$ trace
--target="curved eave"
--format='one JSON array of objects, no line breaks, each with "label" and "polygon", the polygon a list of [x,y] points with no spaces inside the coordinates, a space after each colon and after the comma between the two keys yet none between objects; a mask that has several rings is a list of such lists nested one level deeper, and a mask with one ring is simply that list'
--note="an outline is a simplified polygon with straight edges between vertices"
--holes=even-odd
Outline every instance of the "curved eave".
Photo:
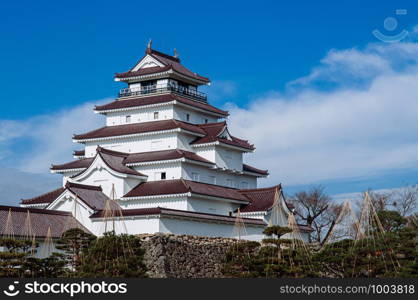
[{"label": "curved eave", "polygon": [[125,178],[135,178],[143,180],[147,180],[149,176],[145,175],[136,175],[124,173],[122,173],[118,171],[113,169],[106,161],[106,160],[101,157],[100,153],[98,153],[95,158],[89,166],[89,167],[85,169],[79,173],[71,177],[69,177],[73,180],[77,180],[91,170],[92,166],[96,163],[97,159],[101,158],[100,159],[106,166],[106,167],[110,169],[115,176]]},{"label": "curved eave", "polygon": [[132,82],[140,80],[148,79],[153,78],[159,78],[170,77],[170,75],[175,77],[179,77],[180,79],[187,80],[195,84],[202,85],[209,85],[210,83],[210,79],[199,78],[197,77],[193,77],[183,74],[182,73],[172,69],[168,69],[170,70],[149,74],[139,75],[125,76],[121,76],[117,74],[115,75],[114,80],[118,82],[122,81],[123,82]]},{"label": "curved eave", "polygon": [[268,172],[267,174],[264,174],[255,172],[243,171],[243,174],[252,176],[261,177],[265,178],[269,176]]},{"label": "curved eave", "polygon": [[73,138],[73,142],[81,143],[99,141],[118,139],[130,138],[142,136],[154,135],[170,133],[181,132],[192,135],[200,137],[201,137],[205,136],[202,134],[190,131],[180,128],[175,128],[173,129],[156,131],[152,131],[139,133],[124,135],[120,135],[108,136],[93,138],[77,138],[75,135]]},{"label": "curved eave", "polygon": [[[190,109],[220,118],[225,118],[229,116],[229,112],[225,111],[224,113],[216,112],[206,109],[201,108],[181,102],[181,101],[174,99],[174,100],[166,102],[151,104],[138,106],[124,107],[112,109],[99,109],[95,108],[94,111],[97,114],[104,114],[116,112],[131,111],[144,109],[158,107],[173,105],[176,105]],[[139,97],[135,96],[128,97],[118,98],[116,99],[124,99],[122,101],[139,98],[144,98],[148,96]],[[167,92],[168,95],[171,92]]]},{"label": "curved eave", "polygon": [[139,162],[135,162],[127,163],[126,166],[129,167],[144,166],[161,164],[182,163],[187,163],[205,166],[209,167],[213,167],[214,163],[208,162],[203,162],[182,157],[180,158],[175,159],[159,160],[147,161]]},{"label": "curved eave", "polygon": [[220,146],[221,146],[244,152],[248,152],[251,153],[255,151],[255,147],[253,148],[249,148],[233,145],[230,144],[217,141],[215,142],[203,143],[199,143],[191,144],[192,147],[196,148],[201,147]]},{"label": "curved eave", "polygon": [[54,174],[58,173],[59,174],[63,173],[80,172],[84,171],[87,168],[81,168],[65,169],[55,169],[52,168],[51,167],[50,172]]}]

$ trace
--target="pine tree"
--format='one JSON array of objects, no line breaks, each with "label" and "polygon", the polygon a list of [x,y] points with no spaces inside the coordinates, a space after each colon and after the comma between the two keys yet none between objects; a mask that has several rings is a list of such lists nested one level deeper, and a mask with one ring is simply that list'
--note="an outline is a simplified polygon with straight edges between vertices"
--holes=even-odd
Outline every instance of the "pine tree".
[{"label": "pine tree", "polygon": [[24,267],[27,259],[30,255],[30,251],[32,244],[32,242],[28,240],[20,240],[12,238],[0,238],[0,248],[3,248],[3,251],[0,251],[0,277],[24,277],[26,269]]},{"label": "pine tree", "polygon": [[76,274],[80,269],[83,262],[83,255],[86,250],[91,244],[95,240],[95,236],[82,230],[78,228],[72,228],[63,233],[62,237],[56,243],[56,248],[62,252],[56,253],[52,259],[51,257],[51,262],[56,262],[56,260],[63,260],[69,268],[69,276],[71,272],[72,273]]},{"label": "pine tree", "polygon": [[143,262],[144,251],[141,247],[141,242],[137,237],[130,235],[117,235],[113,232],[106,232],[103,237],[96,239],[85,252],[84,263],[81,267],[80,276],[87,277],[146,277],[146,268]]}]

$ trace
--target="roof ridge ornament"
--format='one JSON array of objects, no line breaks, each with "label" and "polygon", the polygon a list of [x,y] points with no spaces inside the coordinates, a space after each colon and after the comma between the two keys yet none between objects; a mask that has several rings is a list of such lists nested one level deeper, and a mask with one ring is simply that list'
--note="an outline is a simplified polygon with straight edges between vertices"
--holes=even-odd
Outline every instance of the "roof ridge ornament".
[{"label": "roof ridge ornament", "polygon": [[146,53],[149,54],[152,52],[152,39],[150,38],[147,45]]},{"label": "roof ridge ornament", "polygon": [[179,54],[176,48],[174,48],[174,58],[179,58]]}]

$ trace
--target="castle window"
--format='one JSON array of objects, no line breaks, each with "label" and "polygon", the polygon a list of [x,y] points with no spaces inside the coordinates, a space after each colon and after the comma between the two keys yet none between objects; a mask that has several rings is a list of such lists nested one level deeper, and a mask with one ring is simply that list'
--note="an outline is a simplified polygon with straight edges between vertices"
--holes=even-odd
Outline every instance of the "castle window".
[{"label": "castle window", "polygon": [[208,119],[205,119],[205,124],[207,124],[208,123]]},{"label": "castle window", "polygon": [[154,175],[154,180],[165,180],[167,178],[166,173],[167,172],[155,172]]},{"label": "castle window", "polygon": [[243,181],[242,183],[241,181],[241,188],[243,189],[247,189],[248,187],[248,182]]},{"label": "castle window", "polygon": [[232,179],[228,179],[227,178],[226,183],[228,187],[233,187],[233,183]]},{"label": "castle window", "polygon": [[186,121],[189,122],[190,120],[190,114],[186,114]]},{"label": "castle window", "polygon": [[154,112],[154,117],[155,121],[157,119],[159,119],[159,112]]},{"label": "castle window", "polygon": [[131,116],[129,115],[127,116],[126,117],[126,123],[130,123],[131,121]]},{"label": "castle window", "polygon": [[192,180],[195,181],[199,181],[200,177],[198,173],[192,172],[191,176],[192,174]]}]

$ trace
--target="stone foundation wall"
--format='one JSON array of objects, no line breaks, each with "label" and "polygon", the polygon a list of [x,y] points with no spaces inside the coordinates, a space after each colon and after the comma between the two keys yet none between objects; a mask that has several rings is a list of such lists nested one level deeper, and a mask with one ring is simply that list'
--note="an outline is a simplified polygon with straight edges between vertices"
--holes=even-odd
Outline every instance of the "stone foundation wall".
[{"label": "stone foundation wall", "polygon": [[145,251],[144,262],[148,269],[148,275],[152,278],[217,278],[222,277],[221,268],[226,251],[238,240],[222,238],[196,237],[198,236],[163,234],[155,234],[153,235],[143,235],[139,236],[142,241],[142,244]]}]

